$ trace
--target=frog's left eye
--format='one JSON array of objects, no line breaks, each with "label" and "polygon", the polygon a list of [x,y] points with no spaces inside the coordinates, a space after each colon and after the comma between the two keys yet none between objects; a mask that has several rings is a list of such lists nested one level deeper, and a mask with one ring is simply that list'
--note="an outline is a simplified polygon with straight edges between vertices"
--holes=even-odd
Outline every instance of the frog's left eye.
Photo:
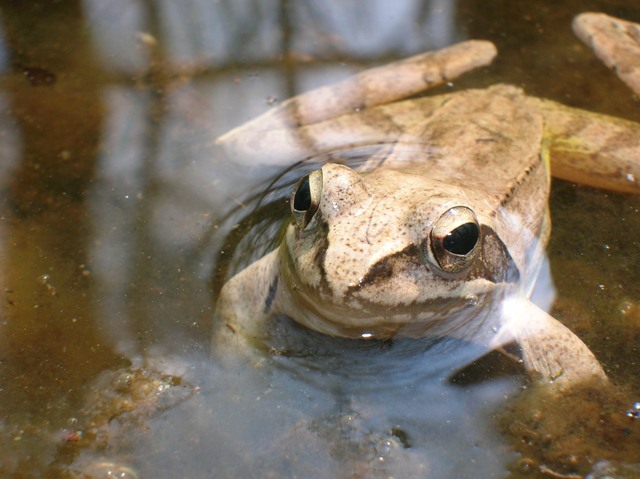
[{"label": "frog's left eye", "polygon": [[472,210],[463,206],[456,206],[446,211],[436,222],[431,232],[431,246],[432,252],[439,266],[445,271],[451,273],[461,272],[472,264],[480,250],[481,237],[480,228],[476,216]]},{"label": "frog's left eye", "polygon": [[300,179],[297,183],[291,195],[290,202],[293,216],[298,227],[304,229],[311,221],[318,209],[320,204],[323,183],[322,170],[318,169]]}]

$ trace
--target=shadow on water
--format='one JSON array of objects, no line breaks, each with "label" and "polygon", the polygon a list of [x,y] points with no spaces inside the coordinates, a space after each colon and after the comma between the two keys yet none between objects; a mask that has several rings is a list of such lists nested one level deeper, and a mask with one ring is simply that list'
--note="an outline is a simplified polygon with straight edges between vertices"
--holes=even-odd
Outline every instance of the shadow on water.
[{"label": "shadow on water", "polygon": [[[289,344],[284,354],[264,355],[256,368],[223,369],[208,356],[214,298],[223,279],[277,244],[291,186],[310,164],[277,171],[258,165],[240,168],[218,154],[212,139],[296,93],[345,76],[364,67],[474,37],[494,40],[502,53],[494,65],[445,89],[505,81],[565,103],[638,120],[638,101],[570,35],[570,17],[583,10],[597,10],[640,21],[640,10],[626,1],[537,2],[535,9],[520,2],[468,2],[404,0],[400,2],[329,1],[244,0],[235,2],[94,0],[55,2],[0,1],[0,254],[3,301],[0,307],[0,469],[2,477],[452,477],[564,477],[572,477],[566,452],[589,440],[585,430],[562,445],[552,458],[567,469],[540,469],[548,443],[531,439],[545,430],[558,439],[558,422],[539,430],[540,422],[518,422],[524,413],[545,400],[534,398],[519,409],[509,400],[526,386],[519,375],[498,365],[488,376],[482,367],[452,385],[445,353],[454,343],[330,341],[286,324]],[[549,258],[559,294],[554,313],[586,340],[624,393],[590,415],[611,425],[609,441],[623,451],[626,439],[637,440],[639,419],[629,417],[640,394],[638,338],[640,334],[639,200],[558,182],[551,198],[555,229]],[[591,477],[634,477],[639,459],[621,457],[618,464],[593,466]],[[516,412],[507,421],[511,435],[501,435],[496,413],[511,408]],[[598,448],[586,451],[596,463]],[[561,414],[571,416],[572,401]]]}]

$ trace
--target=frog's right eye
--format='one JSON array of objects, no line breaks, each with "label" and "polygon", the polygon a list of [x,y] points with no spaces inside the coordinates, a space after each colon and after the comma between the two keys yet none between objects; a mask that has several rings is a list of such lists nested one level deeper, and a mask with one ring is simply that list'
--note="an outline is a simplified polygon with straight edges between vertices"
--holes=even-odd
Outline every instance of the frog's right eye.
[{"label": "frog's right eye", "polygon": [[311,221],[319,207],[321,198],[323,181],[322,170],[318,169],[300,179],[297,183],[291,195],[290,203],[292,211],[296,224],[300,229],[304,229]]}]

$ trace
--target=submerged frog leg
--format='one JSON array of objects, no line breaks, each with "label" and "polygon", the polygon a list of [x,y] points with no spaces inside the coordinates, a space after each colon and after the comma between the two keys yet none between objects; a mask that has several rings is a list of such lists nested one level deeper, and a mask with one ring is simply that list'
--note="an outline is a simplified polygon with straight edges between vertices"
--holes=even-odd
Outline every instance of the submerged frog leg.
[{"label": "submerged frog leg", "polygon": [[617,74],[635,93],[640,94],[640,25],[600,13],[584,13],[574,18],[573,29],[577,36],[594,51],[597,57]]},{"label": "submerged frog leg", "polygon": [[492,347],[498,348],[512,341],[518,342],[523,354],[523,362],[526,369],[532,377],[546,383],[552,383],[560,387],[570,387],[581,381],[594,377],[606,381],[606,376],[600,364],[588,347],[571,331],[555,319],[525,298],[506,299],[503,305],[504,324],[493,341]]},{"label": "submerged frog leg", "polygon": [[[357,148],[364,148],[369,152],[361,151],[362,154],[373,155],[379,148],[396,144],[405,131],[416,125],[424,123],[426,118],[439,109],[449,99],[448,94],[432,97],[426,97],[415,101],[386,104],[371,108],[364,111],[346,114],[333,119],[296,128],[283,128],[266,130],[252,138],[250,142],[235,145],[233,152],[234,161],[250,165],[263,164],[289,165],[301,159],[313,157],[330,152],[333,156],[331,162],[339,161],[340,151],[352,151]],[[402,142],[408,145],[409,141]]]},{"label": "submerged frog leg", "polygon": [[544,136],[547,143],[543,153],[550,158],[552,175],[556,177],[590,186],[631,193],[640,193],[640,124],[608,116],[571,108],[552,101],[528,97],[526,102],[543,113],[545,124]]},{"label": "submerged frog leg", "polygon": [[277,293],[279,276],[278,271],[278,250],[276,249],[231,278],[223,287],[217,302],[214,318],[214,331],[212,345],[214,355],[221,357],[228,355],[243,355],[251,347],[250,342],[262,334],[266,317],[270,314]]},{"label": "submerged frog leg", "polygon": [[[345,114],[360,112],[407,97],[449,81],[470,70],[489,64],[496,55],[496,48],[490,41],[473,41],[464,42],[433,52],[428,52],[361,72],[335,84],[316,89],[284,101],[281,105],[219,137],[216,142],[232,153],[240,154],[255,145],[267,132],[281,130],[286,131],[337,118]],[[277,144],[272,144],[270,148],[278,148]]]}]

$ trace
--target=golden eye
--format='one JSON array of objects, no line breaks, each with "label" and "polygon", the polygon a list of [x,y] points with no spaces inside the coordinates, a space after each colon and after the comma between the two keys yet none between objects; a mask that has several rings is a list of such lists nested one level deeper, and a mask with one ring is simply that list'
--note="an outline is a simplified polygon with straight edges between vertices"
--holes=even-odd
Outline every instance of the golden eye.
[{"label": "golden eye", "polygon": [[435,224],[431,232],[431,250],[438,264],[444,271],[452,273],[460,272],[468,268],[476,258],[480,250],[481,238],[481,230],[474,212],[465,206],[457,206],[451,208],[441,215]]},{"label": "golden eye", "polygon": [[297,183],[292,192],[290,202],[293,216],[296,223],[299,228],[303,229],[309,224],[319,208],[321,198],[323,181],[322,170],[318,169],[300,179]]}]

